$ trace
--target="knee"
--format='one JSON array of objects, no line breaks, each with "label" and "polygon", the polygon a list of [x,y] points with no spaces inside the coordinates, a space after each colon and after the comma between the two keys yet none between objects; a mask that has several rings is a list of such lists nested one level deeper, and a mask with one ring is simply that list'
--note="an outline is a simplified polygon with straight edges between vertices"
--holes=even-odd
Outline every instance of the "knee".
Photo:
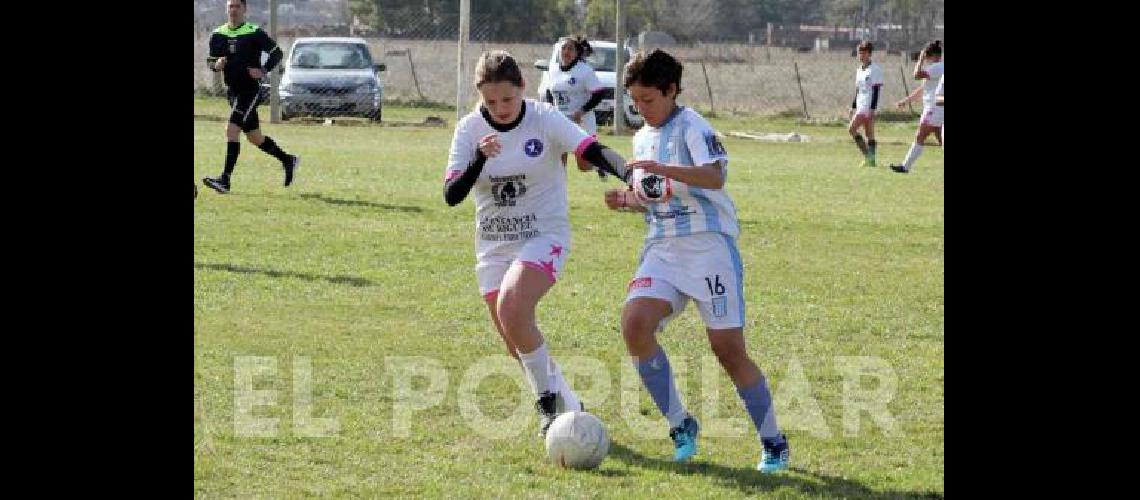
[{"label": "knee", "polygon": [[504,330],[510,332],[516,331],[526,326],[530,321],[531,312],[521,299],[520,295],[515,291],[508,289],[500,291],[496,308],[497,315]]},{"label": "knee", "polygon": [[738,366],[747,361],[747,355],[742,345],[738,343],[729,341],[722,341],[720,342],[712,342],[711,347],[713,352],[722,366],[727,369],[730,369]]},{"label": "knee", "polygon": [[644,310],[632,309],[627,309],[623,312],[621,324],[623,337],[628,346],[637,346],[646,344],[652,341],[660,320]]}]

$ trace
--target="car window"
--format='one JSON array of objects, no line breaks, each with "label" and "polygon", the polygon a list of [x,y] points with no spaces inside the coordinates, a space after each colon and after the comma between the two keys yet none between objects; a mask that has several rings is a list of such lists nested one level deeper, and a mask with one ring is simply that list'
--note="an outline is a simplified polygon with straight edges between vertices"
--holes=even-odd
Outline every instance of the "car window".
[{"label": "car window", "polygon": [[597,71],[615,71],[616,55],[616,49],[610,48],[594,48],[594,52],[589,56],[586,57],[586,62]]},{"label": "car window", "polygon": [[311,43],[299,45],[294,48],[291,58],[291,66],[296,68],[311,69],[366,69],[372,67],[372,62],[367,48],[359,44],[327,42],[329,43]]}]

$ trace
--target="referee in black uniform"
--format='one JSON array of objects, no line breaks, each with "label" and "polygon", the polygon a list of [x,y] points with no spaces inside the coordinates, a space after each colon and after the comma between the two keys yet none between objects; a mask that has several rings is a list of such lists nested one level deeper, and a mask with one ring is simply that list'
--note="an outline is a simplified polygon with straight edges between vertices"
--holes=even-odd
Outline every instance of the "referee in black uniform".
[{"label": "referee in black uniform", "polygon": [[[212,71],[223,71],[231,112],[226,128],[227,149],[223,173],[219,177],[202,179],[205,185],[221,193],[228,193],[230,189],[230,179],[240,151],[240,133],[244,131],[249,141],[281,162],[285,173],[284,185],[289,186],[293,182],[294,173],[300,162],[300,157],[285,152],[269,137],[261,134],[256,108],[259,103],[260,81],[263,76],[274,69],[283,57],[283,52],[264,30],[246,21],[247,0],[227,0],[228,22],[215,30],[209,41],[209,56],[207,63]],[[270,54],[264,68],[259,64],[262,51]]]}]

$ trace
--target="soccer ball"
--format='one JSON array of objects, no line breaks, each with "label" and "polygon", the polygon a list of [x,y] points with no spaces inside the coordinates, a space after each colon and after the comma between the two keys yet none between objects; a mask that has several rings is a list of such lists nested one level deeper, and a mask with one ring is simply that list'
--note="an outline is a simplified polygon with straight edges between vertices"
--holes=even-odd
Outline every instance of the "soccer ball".
[{"label": "soccer ball", "polygon": [[647,173],[642,169],[635,169],[630,179],[630,183],[637,199],[642,203],[662,203],[666,202],[671,198],[673,191],[671,183],[671,179],[657,174]]},{"label": "soccer ball", "polygon": [[609,439],[603,424],[596,416],[586,412],[574,411],[560,414],[550,426],[546,434],[545,445],[548,458],[554,463],[564,468],[583,469],[592,469],[597,467],[608,454],[609,446]]}]

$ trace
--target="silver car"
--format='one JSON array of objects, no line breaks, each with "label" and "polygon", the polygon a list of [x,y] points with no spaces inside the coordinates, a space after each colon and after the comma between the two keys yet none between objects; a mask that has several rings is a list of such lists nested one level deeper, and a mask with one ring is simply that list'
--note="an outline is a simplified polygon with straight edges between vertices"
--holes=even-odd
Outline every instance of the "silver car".
[{"label": "silver car", "polygon": [[383,91],[379,73],[387,69],[384,64],[375,64],[364,39],[355,37],[305,37],[294,40],[284,71],[279,91],[282,121],[298,116],[363,116],[375,121],[381,121],[382,110],[381,102]]}]

